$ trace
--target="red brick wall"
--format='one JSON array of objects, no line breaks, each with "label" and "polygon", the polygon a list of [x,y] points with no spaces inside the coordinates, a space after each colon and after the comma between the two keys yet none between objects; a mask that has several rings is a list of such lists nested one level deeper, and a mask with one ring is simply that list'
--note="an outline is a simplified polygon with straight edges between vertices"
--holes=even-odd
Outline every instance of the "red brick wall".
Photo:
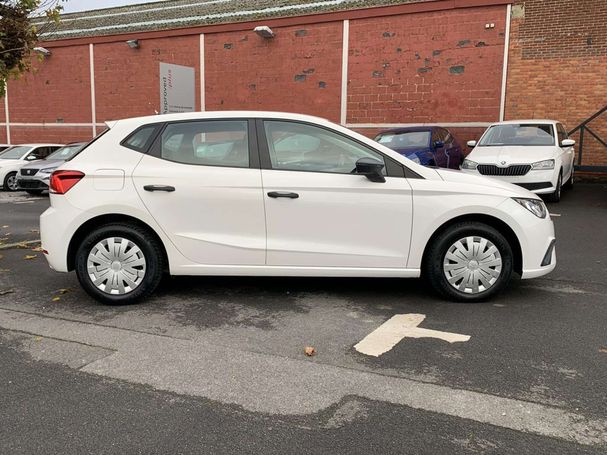
[{"label": "red brick wall", "polygon": [[[506,8],[499,6],[405,15],[352,21],[350,25],[350,39],[348,105],[348,123],[480,122],[497,121],[499,116]],[[485,29],[485,23],[495,23],[495,29]]]},{"label": "red brick wall", "polygon": [[340,110],[342,36],[342,22],[294,27],[275,28],[276,38],[270,40],[261,38],[253,32],[235,32],[205,35],[206,93],[206,110],[236,110],[240,109],[290,111],[321,116],[339,122]]},{"label": "red brick wall", "polygon": [[27,127],[11,126],[11,143],[16,144],[30,142],[46,142],[63,144],[78,141],[87,141],[91,139],[92,133],[92,128],[88,126],[86,127]]},{"label": "red brick wall", "polygon": [[34,59],[32,71],[22,76],[19,80],[9,81],[8,85],[10,116],[10,121],[18,123],[54,123],[58,121],[66,123],[91,122],[90,93],[89,52],[88,46],[72,46],[68,47],[54,48],[50,57],[40,60]]},{"label": "red brick wall", "polygon": [[200,96],[198,87],[200,86],[199,41],[198,35],[169,38],[140,40],[140,49],[131,49],[124,41],[94,45],[95,65],[96,111],[98,122],[115,119],[146,115],[153,115],[160,110],[159,79],[159,62],[182,65],[195,68],[195,85],[196,107],[200,110]]},{"label": "red brick wall", "polygon": [[[567,128],[571,129],[607,104],[607,2],[602,0],[526,0],[517,2],[513,9],[508,75],[506,113],[506,119],[527,118],[553,118],[564,122]],[[584,148],[583,165],[607,165],[607,149],[600,146],[597,141],[586,135]],[[603,118],[593,122],[594,129],[607,140],[607,113]],[[579,140],[579,134],[573,138]]]}]

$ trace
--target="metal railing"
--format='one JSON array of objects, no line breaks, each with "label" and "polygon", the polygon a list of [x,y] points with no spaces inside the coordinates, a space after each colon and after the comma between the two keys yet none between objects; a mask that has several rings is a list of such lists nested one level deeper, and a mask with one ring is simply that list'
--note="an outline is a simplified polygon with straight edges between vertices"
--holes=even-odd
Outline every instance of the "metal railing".
[{"label": "metal railing", "polygon": [[579,130],[580,137],[579,138],[578,145],[577,162],[575,166],[575,170],[595,172],[607,172],[607,166],[583,165],[584,144],[584,139],[585,135],[590,134],[604,149],[607,154],[607,141],[604,139],[587,125],[591,122],[599,117],[607,111],[607,105],[590,117],[582,122],[568,133],[570,137]]}]

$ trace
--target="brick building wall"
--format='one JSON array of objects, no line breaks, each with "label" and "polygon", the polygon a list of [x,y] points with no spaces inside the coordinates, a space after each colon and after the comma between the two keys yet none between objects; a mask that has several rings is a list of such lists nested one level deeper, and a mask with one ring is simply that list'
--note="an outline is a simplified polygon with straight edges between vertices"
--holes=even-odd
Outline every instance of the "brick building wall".
[{"label": "brick building wall", "polygon": [[[527,118],[554,118],[563,122],[570,130],[607,104],[607,0],[519,0],[514,4],[511,26],[507,88],[506,119]],[[587,134],[584,139],[583,165],[607,166],[607,150]],[[596,120],[591,126],[607,140],[607,113],[601,118]],[[573,137],[579,141],[579,133]]]}]

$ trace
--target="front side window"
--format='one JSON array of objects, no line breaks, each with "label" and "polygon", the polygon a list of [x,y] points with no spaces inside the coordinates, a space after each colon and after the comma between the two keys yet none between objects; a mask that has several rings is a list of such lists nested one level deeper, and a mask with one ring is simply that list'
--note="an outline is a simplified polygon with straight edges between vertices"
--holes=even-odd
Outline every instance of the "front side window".
[{"label": "front side window", "polygon": [[382,133],[374,139],[381,144],[395,150],[427,148],[430,144],[430,138],[431,134],[430,131],[408,131],[410,132],[394,133]]},{"label": "front side window", "polygon": [[[352,140],[326,129],[306,124],[283,121],[265,121],[264,125],[267,139],[272,169],[283,170],[336,173],[348,174],[356,172],[356,161],[362,158],[371,158],[386,164],[382,155]],[[384,166],[384,175],[386,171]]]},{"label": "front side window", "polygon": [[568,139],[568,135],[562,124],[557,124],[557,130],[559,142],[559,144],[562,143],[563,140]]},{"label": "front side window", "polygon": [[186,164],[214,166],[241,167],[249,167],[248,124],[246,120],[223,120],[219,121],[209,120],[168,124],[162,134],[160,140],[160,157],[168,160]]},{"label": "front side window", "polygon": [[548,124],[537,124],[529,123],[527,124],[507,124],[491,126],[488,131],[484,134],[479,143],[480,146],[545,146],[554,145],[554,134],[552,125]]}]

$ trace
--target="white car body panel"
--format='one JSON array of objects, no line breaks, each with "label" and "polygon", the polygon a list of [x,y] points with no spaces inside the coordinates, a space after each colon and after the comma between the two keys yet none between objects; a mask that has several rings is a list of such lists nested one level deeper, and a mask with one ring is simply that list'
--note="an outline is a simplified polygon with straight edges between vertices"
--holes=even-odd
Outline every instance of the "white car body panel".
[{"label": "white car body panel", "polygon": [[[361,135],[322,119],[303,115],[267,112],[215,112],[163,115],[112,122],[111,130],[58,169],[80,170],[86,176],[64,195],[50,194],[51,206],[41,217],[41,238],[50,266],[57,271],[68,272],[68,245],[79,227],[98,216],[119,214],[136,218],[151,228],[159,237],[166,251],[171,275],[243,275],[411,277],[419,276],[424,252],[430,238],[442,225],[457,217],[471,215],[491,216],[508,225],[519,239],[523,260],[522,278],[530,278],[549,273],[556,265],[556,255],[548,266],[541,267],[542,260],[555,234],[550,217],[541,219],[514,201],[512,197],[537,198],[525,189],[489,178],[451,171],[426,168]],[[375,183],[359,175],[197,166],[169,162],[120,146],[119,142],[140,126],[150,123],[213,118],[273,118],[309,122],[345,134],[383,153],[423,178],[387,178],[385,183]],[[300,194],[300,199],[271,199],[266,196],[269,191],[292,191]],[[176,191],[171,193],[147,192],[142,189],[147,184],[176,186]]]}]

